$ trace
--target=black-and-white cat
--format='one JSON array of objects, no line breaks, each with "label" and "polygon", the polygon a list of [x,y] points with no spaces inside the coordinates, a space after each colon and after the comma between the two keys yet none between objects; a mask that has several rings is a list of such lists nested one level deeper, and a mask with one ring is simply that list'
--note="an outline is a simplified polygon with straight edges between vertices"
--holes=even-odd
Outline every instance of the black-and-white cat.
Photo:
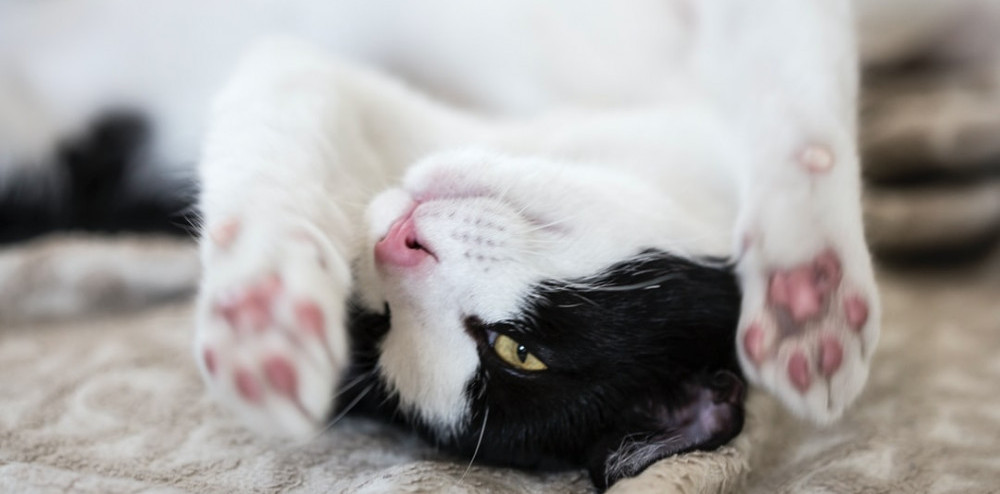
[{"label": "black-and-white cat", "polygon": [[[836,419],[861,391],[878,336],[879,304],[861,224],[856,128],[857,65],[850,1],[840,0],[577,2],[314,1],[256,2],[236,8],[228,1],[61,0],[38,5],[7,5],[0,16],[0,168],[7,200],[21,214],[45,196],[44,183],[68,184],[88,205],[92,165],[120,199],[171,205],[192,163],[198,161],[204,273],[198,300],[197,358],[211,389],[242,418],[264,432],[304,435],[319,430],[336,414],[353,410],[408,424],[432,441],[481,461],[530,467],[585,466],[600,487],[678,452],[719,447],[740,432],[743,420],[744,375],[777,395],[793,412],[820,423]],[[54,154],[53,150],[111,111],[133,117],[105,120],[101,131]],[[288,32],[309,42],[278,38],[252,42],[266,32]],[[25,199],[10,192],[25,180],[39,187]],[[450,106],[404,85],[396,76],[454,103]]]}]

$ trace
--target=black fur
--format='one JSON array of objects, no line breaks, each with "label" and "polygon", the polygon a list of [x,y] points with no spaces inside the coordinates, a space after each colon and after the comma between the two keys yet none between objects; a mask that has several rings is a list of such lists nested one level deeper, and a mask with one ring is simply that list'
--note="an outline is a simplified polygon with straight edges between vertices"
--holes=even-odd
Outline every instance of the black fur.
[{"label": "black fur", "polygon": [[[624,476],[634,475],[658,459],[689,450],[712,449],[724,444],[742,430],[744,387],[736,356],[735,335],[741,295],[731,267],[701,264],[652,250],[611,268],[593,278],[565,283],[549,282],[536,287],[530,308],[515,320],[489,322],[470,314],[466,320],[467,331],[479,342],[481,366],[468,388],[472,418],[458,437],[438,437],[431,428],[401,415],[372,370],[377,366],[377,344],[389,329],[388,316],[356,313],[351,327],[358,359],[346,383],[356,383],[359,376],[369,376],[337,400],[342,409],[356,400],[356,411],[407,424],[441,447],[481,463],[542,469],[587,467],[597,487],[605,488]],[[517,371],[501,361],[488,344],[487,331],[510,335],[547,364],[548,370],[532,373]],[[609,472],[609,460],[624,446],[642,445],[652,456]]]},{"label": "black fur", "polygon": [[186,235],[188,222],[183,213],[189,211],[194,197],[193,190],[171,190],[171,183],[150,187],[165,192],[152,197],[139,195],[127,189],[129,176],[144,159],[150,135],[147,122],[137,114],[126,112],[108,113],[93,123],[85,134],[62,144],[55,155],[53,166],[42,176],[23,175],[10,177],[0,196],[0,243],[24,240],[56,230],[88,231],[106,233],[122,231],[161,232]]}]

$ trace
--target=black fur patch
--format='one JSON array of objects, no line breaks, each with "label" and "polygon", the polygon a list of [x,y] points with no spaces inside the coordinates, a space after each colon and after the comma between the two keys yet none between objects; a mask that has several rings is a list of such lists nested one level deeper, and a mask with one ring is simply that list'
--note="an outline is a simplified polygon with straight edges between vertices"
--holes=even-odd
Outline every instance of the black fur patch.
[{"label": "black fur patch", "polygon": [[[591,279],[545,283],[534,289],[529,310],[515,320],[488,322],[471,315],[466,320],[467,329],[479,343],[481,365],[468,390],[472,407],[471,419],[459,437],[443,438],[421,423],[407,423],[431,441],[468,459],[474,454],[477,462],[534,469],[588,468],[596,485],[603,489],[623,476],[633,475],[658,459],[688,450],[717,448],[739,433],[743,424],[743,382],[736,357],[735,336],[741,297],[731,266],[698,263],[652,250],[610,268]],[[356,355],[362,358],[346,382],[359,383],[337,403],[359,402],[358,410],[397,422],[409,420],[396,411],[396,401],[387,395],[372,371],[377,362],[377,343],[389,328],[387,315],[354,317],[365,329],[354,324]],[[544,372],[523,372],[506,365],[489,346],[488,331],[511,336],[549,366]],[[623,454],[622,445],[636,446],[636,440],[651,442],[642,455],[618,469],[612,463]],[[363,388],[367,395],[357,398]]]},{"label": "black fur patch", "polygon": [[53,166],[42,176],[13,176],[0,197],[0,243],[19,241],[57,230],[89,231],[107,233],[122,231],[157,232],[186,234],[190,219],[183,216],[193,203],[193,190],[171,190],[172,184],[163,184],[164,193],[153,197],[143,196],[127,189],[127,180],[136,167],[145,165],[145,152],[150,136],[150,129],[144,119],[132,113],[118,112],[108,114],[94,122],[86,134],[63,143],[55,154]]}]

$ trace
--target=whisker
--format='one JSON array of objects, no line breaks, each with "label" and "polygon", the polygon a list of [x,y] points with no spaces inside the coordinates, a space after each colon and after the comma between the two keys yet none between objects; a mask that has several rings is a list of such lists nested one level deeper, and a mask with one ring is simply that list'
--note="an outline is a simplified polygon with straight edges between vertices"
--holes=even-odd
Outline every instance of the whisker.
[{"label": "whisker", "polygon": [[315,434],[311,441],[315,441],[322,435],[327,432],[341,420],[374,388],[376,384],[374,383],[367,387],[350,403],[336,416],[331,420],[321,429]]},{"label": "whisker", "polygon": [[368,386],[339,414],[329,423],[328,427],[331,427],[337,423],[349,412],[374,388],[376,384],[374,383]]},{"label": "whisker", "polygon": [[575,218],[569,217],[571,218],[557,219],[553,220],[542,223],[532,223],[531,227],[523,230],[524,233],[532,233],[538,231],[549,229],[556,227],[569,222]]},{"label": "whisker", "polygon": [[508,199],[510,191],[514,188],[514,183],[510,182],[502,189],[497,190],[496,198],[502,202],[509,204],[510,202]]},{"label": "whisker", "polygon": [[630,291],[654,288],[679,276],[677,273],[665,273],[665,274],[646,280],[637,283],[626,285],[603,285],[597,284],[575,283],[570,282],[562,285],[565,288],[571,288],[584,291],[597,292],[607,292]]},{"label": "whisker", "polygon": [[374,374],[375,370],[371,370],[364,373],[360,375],[345,385],[335,394],[333,398],[335,399],[341,396],[355,386],[363,382]]},{"label": "whisker", "polygon": [[[394,398],[395,398],[395,392],[391,393],[387,393],[385,398],[380,402],[378,406],[381,407],[388,403],[389,402]],[[394,415],[399,413],[398,409],[394,414]]]},{"label": "whisker", "polygon": [[474,452],[467,467],[459,480],[459,483],[462,483],[471,469],[482,443],[488,418],[489,411],[489,407],[487,407],[484,412],[484,416],[480,432]]}]

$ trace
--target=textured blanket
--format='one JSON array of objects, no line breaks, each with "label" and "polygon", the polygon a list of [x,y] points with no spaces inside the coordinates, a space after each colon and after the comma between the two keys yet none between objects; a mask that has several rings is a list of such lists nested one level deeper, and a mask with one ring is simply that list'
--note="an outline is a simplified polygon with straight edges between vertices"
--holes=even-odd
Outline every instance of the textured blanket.
[{"label": "textured blanket", "polygon": [[[401,430],[358,419],[344,419],[311,441],[294,444],[253,436],[207,398],[193,362],[191,306],[182,294],[160,286],[162,294],[181,297],[174,303],[67,322],[0,323],[0,492],[464,492],[589,493],[591,485],[584,471],[542,474],[473,466],[446,457]],[[880,277],[885,307],[884,331],[867,391],[845,418],[830,428],[818,428],[789,417],[767,395],[751,395],[747,429],[733,444],[713,453],[695,453],[663,460],[636,478],[619,482],[612,492],[996,492],[1000,482],[1000,298],[1000,255],[959,271],[882,271]],[[162,263],[195,263],[194,249],[184,243],[140,243],[124,240],[113,243],[62,239],[0,252],[1,293],[10,301],[12,287],[21,286],[20,303],[33,301],[28,281],[40,279],[53,261],[43,253],[116,249],[118,263],[153,255]],[[122,290],[128,280],[102,280],[82,268],[78,288],[100,297],[100,290]],[[34,261],[16,272],[1,269],[27,257]]]}]

